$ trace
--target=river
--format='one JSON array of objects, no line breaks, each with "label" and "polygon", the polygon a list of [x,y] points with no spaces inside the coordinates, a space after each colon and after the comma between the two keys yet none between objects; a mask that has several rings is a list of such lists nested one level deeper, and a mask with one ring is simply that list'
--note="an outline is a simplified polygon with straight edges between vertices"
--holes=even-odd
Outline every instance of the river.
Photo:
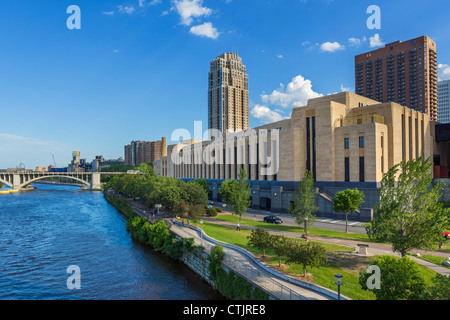
[{"label": "river", "polygon": [[[70,300],[74,299],[105,300],[217,300],[223,298],[186,266],[132,240],[126,229],[126,222],[122,215],[106,201],[101,193],[81,191],[79,187],[36,184],[37,190],[14,194],[0,195],[0,299],[29,300]],[[72,274],[67,272],[67,268],[73,265],[79,266],[81,290],[68,290],[67,280]]]}]

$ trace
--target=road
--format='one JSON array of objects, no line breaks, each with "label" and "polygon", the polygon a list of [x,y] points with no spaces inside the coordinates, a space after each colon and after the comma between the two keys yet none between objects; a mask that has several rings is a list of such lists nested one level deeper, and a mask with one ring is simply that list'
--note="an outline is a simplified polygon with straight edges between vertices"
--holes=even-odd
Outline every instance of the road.
[{"label": "road", "polygon": [[[261,210],[249,209],[242,217],[246,219],[257,221],[262,221],[265,216],[271,215],[275,215],[281,218],[284,225],[294,226],[298,226],[295,220],[290,214],[280,213],[276,214],[268,211]],[[341,231],[345,232],[345,220],[341,220],[325,218],[320,218],[318,217],[314,223],[310,227]],[[357,221],[348,221],[348,231],[354,233],[366,234],[365,223]],[[219,207],[223,209],[223,203],[218,202],[214,202],[213,206]],[[224,211],[232,214],[225,207]]]}]

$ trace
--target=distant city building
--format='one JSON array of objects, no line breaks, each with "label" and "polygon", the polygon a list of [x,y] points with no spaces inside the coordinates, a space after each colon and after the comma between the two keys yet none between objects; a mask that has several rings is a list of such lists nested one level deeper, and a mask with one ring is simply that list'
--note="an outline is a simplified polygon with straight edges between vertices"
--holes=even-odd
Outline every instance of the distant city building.
[{"label": "distant city building", "polygon": [[129,145],[125,146],[124,150],[125,156],[125,164],[129,166],[136,166],[142,163],[146,163],[153,162],[159,159],[167,154],[166,147],[166,138],[164,137],[159,141],[150,142],[144,141],[134,141]]},{"label": "distant city building", "polygon": [[438,118],[440,123],[450,123],[450,80],[445,80],[438,82]]},{"label": "distant city building", "polygon": [[249,101],[248,78],[246,70],[246,66],[242,64],[242,60],[237,53],[225,53],[215,58],[210,64],[210,70],[208,80],[208,122],[208,129],[217,129],[223,134],[249,129]]},{"label": "distant city building", "polygon": [[436,45],[427,35],[403,42],[399,41],[388,44],[383,48],[355,56],[355,93],[380,102],[394,102],[429,115],[431,120],[438,120],[437,81],[437,56]]},{"label": "distant city building", "polygon": [[71,162],[68,166],[67,168],[67,172],[85,172],[86,170],[86,159],[81,159],[81,152],[79,151],[74,151],[72,155],[73,157],[72,161]]},{"label": "distant city building", "polygon": [[102,171],[103,168],[107,168],[116,165],[125,165],[125,160],[121,157],[117,159],[113,159],[107,160],[102,156],[96,156],[96,157],[92,163],[92,170],[93,172],[97,172]]}]

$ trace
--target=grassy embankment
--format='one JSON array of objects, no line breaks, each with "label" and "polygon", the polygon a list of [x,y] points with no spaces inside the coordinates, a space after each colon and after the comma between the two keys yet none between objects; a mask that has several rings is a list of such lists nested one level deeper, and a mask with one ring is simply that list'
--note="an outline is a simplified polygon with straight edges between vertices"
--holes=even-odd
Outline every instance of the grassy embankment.
[{"label": "grassy embankment", "polygon": [[[220,225],[204,221],[203,228],[206,234],[218,240],[244,248],[258,257],[273,268],[286,273],[300,280],[312,282],[332,290],[336,291],[337,287],[334,283],[334,277],[338,272],[344,276],[344,285],[340,287],[342,294],[356,300],[375,300],[375,295],[371,292],[362,290],[359,284],[359,271],[367,268],[373,257],[364,257],[352,255],[353,248],[331,244],[320,243],[327,248],[327,252],[328,262],[319,268],[309,268],[307,278],[303,278],[303,274],[301,266],[297,265],[285,265],[287,257],[282,257],[282,267],[278,269],[278,259],[272,250],[266,250],[266,257],[262,258],[262,251],[249,246],[247,237],[251,234],[251,230],[244,230],[238,231],[234,228]],[[431,278],[435,276],[435,272],[427,268],[420,266],[421,270],[429,285],[431,285]],[[300,238],[296,241],[302,241]]]}]

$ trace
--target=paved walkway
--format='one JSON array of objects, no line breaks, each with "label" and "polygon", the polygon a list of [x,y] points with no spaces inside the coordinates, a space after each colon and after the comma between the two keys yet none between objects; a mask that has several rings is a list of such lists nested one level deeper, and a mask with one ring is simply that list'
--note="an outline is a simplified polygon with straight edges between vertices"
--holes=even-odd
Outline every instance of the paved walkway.
[{"label": "paved walkway", "polygon": [[[268,267],[263,267],[248,255],[237,249],[232,248],[230,245],[222,243],[224,246],[225,257],[224,264],[241,276],[263,288],[277,297],[281,299],[292,300],[333,300],[330,296],[302,287],[294,283],[287,281],[280,276],[278,276],[276,271],[269,272]],[[183,226],[179,223],[175,223],[171,230],[179,235],[183,237],[194,238],[196,244],[205,246],[207,253],[216,243],[200,235],[201,232],[187,226]]]},{"label": "paved walkway", "polygon": [[[309,235],[309,239],[315,241],[340,245],[351,247],[357,251],[357,244],[365,244],[369,245],[368,251],[369,255],[379,255],[388,254],[400,257],[400,256],[392,251],[392,247],[389,245],[351,240],[315,236]],[[413,256],[409,257],[421,265],[431,269],[438,273],[448,276],[450,276],[450,269],[426,261]],[[289,232],[276,230],[265,229],[272,234],[282,235],[294,238],[302,238],[301,234],[293,232]],[[412,253],[418,253],[424,256],[424,254],[442,257],[449,257],[450,254],[441,252],[420,250],[412,250]],[[235,227],[236,224],[211,218],[206,218],[207,221],[217,224],[230,227]],[[258,229],[255,227],[246,226],[241,224],[241,229],[253,230]]]},{"label": "paved walkway", "polygon": [[[223,243],[225,254],[224,264],[241,276],[270,292],[276,297],[282,300],[336,300],[329,296],[301,286],[286,279],[292,279],[291,281],[296,282],[296,280],[281,274],[276,271],[264,266],[261,262],[257,262],[255,258],[251,258],[252,254],[245,254],[241,248],[233,249],[231,245]],[[193,228],[183,226],[179,223],[175,223],[170,230],[185,238],[194,238],[196,245],[203,245],[209,254],[211,248],[219,241],[212,241]],[[115,194],[123,199],[125,199],[137,214],[148,219],[152,218],[152,211],[140,202]],[[328,289],[322,288],[333,295],[337,294]],[[342,296],[342,298],[349,299],[346,297]]]}]

